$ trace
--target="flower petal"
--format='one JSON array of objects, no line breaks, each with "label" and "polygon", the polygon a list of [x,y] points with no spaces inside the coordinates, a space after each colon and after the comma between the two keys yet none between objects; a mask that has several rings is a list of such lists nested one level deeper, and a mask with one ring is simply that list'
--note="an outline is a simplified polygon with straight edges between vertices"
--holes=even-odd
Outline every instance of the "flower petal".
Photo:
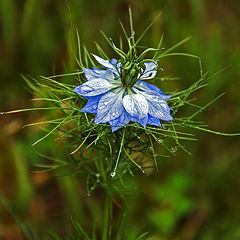
[{"label": "flower petal", "polygon": [[129,114],[134,117],[136,117],[139,119],[141,119],[147,116],[148,112],[148,103],[146,99],[143,95],[139,94],[130,94],[132,95],[128,95],[124,96],[123,101],[123,103],[124,107]]},{"label": "flower petal", "polygon": [[158,66],[157,67],[157,63],[150,62],[146,62],[144,63],[145,67],[145,70],[141,76],[140,75],[140,79],[152,79],[157,74],[157,70],[155,70]]},{"label": "flower petal", "polygon": [[162,126],[161,125],[159,118],[153,117],[149,114],[148,116],[148,120],[147,124],[158,126]]},{"label": "flower petal", "polygon": [[88,81],[83,84],[79,86],[72,90],[75,92],[80,95],[89,97],[92,96],[96,96],[104,93],[110,90],[113,86],[111,83],[104,79],[98,78]]},{"label": "flower petal", "polygon": [[173,119],[171,115],[170,114],[170,109],[166,101],[162,99],[160,95],[155,93],[154,91],[146,93],[144,95],[148,102],[149,108],[149,114],[154,117],[159,118],[166,121],[170,121]]},{"label": "flower petal", "polygon": [[172,97],[169,95],[167,95],[163,94],[162,90],[157,87],[156,86],[143,81],[139,80],[135,86],[137,86],[137,84],[144,88],[145,91],[154,91],[161,95],[161,96],[163,100],[166,100]]},{"label": "flower petal", "polygon": [[121,115],[117,118],[109,122],[110,126],[111,124],[112,131],[115,131],[129,123],[131,119],[129,114],[124,110]]},{"label": "flower petal", "polygon": [[139,120],[138,123],[141,124],[145,129],[148,121],[148,116],[146,116],[146,117]]},{"label": "flower petal", "polygon": [[95,124],[107,122],[109,121],[117,118],[122,114],[124,110],[122,102],[122,93],[111,92],[107,92],[109,93],[104,94],[101,99],[98,105],[97,115],[95,119]]},{"label": "flower petal", "polygon": [[99,96],[88,97],[88,101],[86,105],[81,109],[81,112],[95,113],[96,115],[97,111],[98,104],[100,100],[103,95],[97,95]]},{"label": "flower petal", "polygon": [[116,65],[117,63],[117,59],[113,58],[111,61],[111,64]]},{"label": "flower petal", "polygon": [[107,60],[103,59],[100,57],[93,54],[92,54],[97,61],[103,66],[107,68],[113,70],[111,71],[116,71],[116,69],[112,63],[111,63]]},{"label": "flower petal", "polygon": [[89,81],[94,80],[92,79],[100,78],[110,81],[114,80],[114,76],[112,72],[113,71],[108,70],[104,70],[96,69],[97,68],[91,69],[83,68],[85,75],[86,79]]}]

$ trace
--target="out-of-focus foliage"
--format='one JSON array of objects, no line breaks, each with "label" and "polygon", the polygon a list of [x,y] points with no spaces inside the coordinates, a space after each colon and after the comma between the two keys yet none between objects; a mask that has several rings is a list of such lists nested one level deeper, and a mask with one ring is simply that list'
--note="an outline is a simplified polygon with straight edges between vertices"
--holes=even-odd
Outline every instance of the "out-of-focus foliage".
[{"label": "out-of-focus foliage", "polygon": [[[160,36],[164,33],[163,47],[167,48],[191,34],[192,39],[178,50],[201,56],[204,69],[213,74],[226,67],[225,70],[211,79],[207,88],[195,94],[196,103],[203,105],[221,93],[227,92],[220,100],[200,115],[199,119],[208,123],[210,129],[239,133],[240,103],[239,91],[240,87],[240,47],[239,43],[240,31],[240,2],[233,0],[213,0],[209,1],[185,0],[160,1],[156,0],[121,1],[99,0],[92,1],[74,0],[65,1],[29,0],[22,1],[0,0],[0,76],[1,84],[0,111],[36,106],[36,101],[29,101],[31,95],[26,90],[24,81],[18,74],[22,73],[34,76],[45,75],[74,71],[77,67],[73,57],[69,19],[69,10],[72,18],[73,26],[78,28],[82,43],[92,52],[96,52],[94,41],[100,42],[109,55],[114,54],[105,42],[98,30],[103,29],[114,41],[118,40],[120,29],[118,18],[126,25],[128,24],[128,5],[132,7],[136,33],[140,34],[159,11],[163,10],[162,16],[143,40],[143,45],[156,46]],[[140,191],[127,199],[128,215],[123,224],[125,231],[125,239],[133,239],[142,228],[152,231],[151,239],[236,239],[240,239],[240,184],[239,179],[240,139],[236,137],[228,138],[194,131],[200,141],[184,144],[193,155],[189,156],[179,149],[171,159],[165,158],[159,159],[159,172],[149,176],[140,175],[136,178]],[[92,228],[93,219],[97,217],[96,229],[102,217],[103,195],[97,191],[89,197],[86,196],[85,184],[82,179],[71,176],[53,178],[52,174],[63,174],[67,172],[33,174],[35,168],[33,164],[44,157],[35,153],[38,152],[61,159],[70,152],[64,147],[64,139],[56,142],[53,138],[46,139],[37,146],[31,147],[32,143],[41,137],[42,133],[39,128],[31,128],[22,130],[22,126],[28,123],[47,120],[44,112],[28,114],[24,113],[0,117],[1,124],[0,141],[0,189],[1,193],[0,214],[0,239],[24,239],[23,231],[33,239],[48,239],[47,229],[64,237],[71,229],[70,216],[74,217],[90,232]],[[170,57],[163,60],[162,65],[166,73],[180,78],[171,82],[167,88],[181,90],[196,81],[199,75],[199,66],[197,61],[182,57]],[[190,107],[178,113],[183,116],[193,112]],[[120,211],[116,204],[113,212],[117,219]],[[161,87],[165,82],[159,82],[157,86]]]}]

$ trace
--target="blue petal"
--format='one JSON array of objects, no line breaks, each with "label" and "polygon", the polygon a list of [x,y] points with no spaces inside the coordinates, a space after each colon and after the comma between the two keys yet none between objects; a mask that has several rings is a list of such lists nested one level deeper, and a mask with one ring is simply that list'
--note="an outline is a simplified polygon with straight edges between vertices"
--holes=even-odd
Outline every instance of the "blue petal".
[{"label": "blue petal", "polygon": [[114,57],[111,61],[111,64],[116,65],[117,63],[117,61]]},{"label": "blue petal", "polygon": [[96,124],[108,122],[117,118],[122,114],[124,110],[122,100],[122,95],[121,93],[109,92],[105,94],[104,94],[101,99],[98,105],[97,115],[95,119],[95,122]]},{"label": "blue petal", "polygon": [[152,92],[144,93],[144,95],[148,102],[149,108],[149,114],[154,117],[167,121],[171,121],[173,119],[171,115],[170,114],[170,109],[166,101],[162,99],[160,95],[153,91]]},{"label": "blue petal", "polygon": [[140,79],[150,79],[154,78],[157,73],[156,67],[157,69],[157,66],[158,68],[157,63],[149,62],[145,62],[144,65],[145,65],[145,69],[143,73],[140,77]]},{"label": "blue petal", "polygon": [[144,118],[140,119],[138,123],[141,124],[145,129],[148,121],[148,116],[147,116]]},{"label": "blue petal", "polygon": [[121,115],[117,118],[109,122],[110,126],[111,124],[112,131],[115,131],[119,129],[124,126],[130,122],[130,115],[124,110]]},{"label": "blue petal", "polygon": [[154,117],[149,114],[148,116],[148,120],[147,124],[153,125],[161,127],[161,124],[159,118]]},{"label": "blue petal", "polygon": [[161,94],[163,93],[162,90],[161,90],[157,87],[154,85],[153,85],[141,80],[140,80],[136,83],[144,87],[149,89],[150,90],[156,91],[157,92]]},{"label": "blue petal", "polygon": [[83,68],[83,70],[85,74],[85,76],[87,80],[91,80],[97,78],[98,78],[102,75],[100,74],[104,74],[105,70],[94,71],[99,69],[91,69]]},{"label": "blue petal", "polygon": [[80,95],[88,97],[95,96],[102,94],[110,90],[113,86],[111,83],[104,79],[98,78],[88,81],[81,85],[73,89],[73,91]]},{"label": "blue petal", "polygon": [[128,95],[124,96],[123,101],[124,108],[126,109],[126,110],[130,115],[139,119],[141,119],[147,116],[148,112],[148,103],[144,96],[141,94],[130,94],[132,95]]},{"label": "blue petal", "polygon": [[162,90],[161,90],[157,87],[156,86],[140,80],[136,83],[138,84],[146,89],[147,92],[149,90],[154,91],[158,93],[162,95],[160,96],[164,97],[162,98],[166,100],[172,97],[169,95],[167,95],[163,94]]},{"label": "blue petal", "polygon": [[99,96],[89,97],[87,98],[88,100],[87,104],[81,109],[81,112],[95,113],[96,115],[97,111],[98,104],[100,100],[103,95],[97,95]]},{"label": "blue petal", "polygon": [[117,61],[117,60],[113,58],[111,61],[111,64],[113,64],[116,70],[119,71],[117,73],[114,71],[113,72],[118,76],[119,76],[120,68],[122,64],[122,63]]},{"label": "blue petal", "polygon": [[[119,76],[119,74],[118,70],[121,65],[121,63],[117,63],[115,66],[112,62],[112,61],[110,62],[107,60],[101,58],[93,54],[92,54],[97,61],[103,66],[106,68],[111,70],[115,75]],[[113,58],[113,62],[115,62],[115,61]]]},{"label": "blue petal", "polygon": [[100,57],[93,54],[92,54],[97,61],[103,66],[109,69],[116,70],[112,63],[107,60],[104,59]]},{"label": "blue petal", "polygon": [[120,63],[119,61],[116,65],[116,68],[118,71],[117,75],[119,75],[120,69],[122,65],[121,61]]},{"label": "blue petal", "polygon": [[112,71],[114,72],[113,73],[117,76],[115,77],[119,77],[119,74],[121,70],[120,69],[122,65],[122,63],[117,61],[117,60],[113,58],[111,61],[111,64],[113,64],[115,68],[114,71],[113,69],[109,69]]},{"label": "blue petal", "polygon": [[85,75],[86,79],[89,81],[90,81],[97,78],[101,78],[109,81],[114,80],[114,76],[112,72],[113,71],[107,70],[102,70],[95,68],[91,69],[83,68]]}]

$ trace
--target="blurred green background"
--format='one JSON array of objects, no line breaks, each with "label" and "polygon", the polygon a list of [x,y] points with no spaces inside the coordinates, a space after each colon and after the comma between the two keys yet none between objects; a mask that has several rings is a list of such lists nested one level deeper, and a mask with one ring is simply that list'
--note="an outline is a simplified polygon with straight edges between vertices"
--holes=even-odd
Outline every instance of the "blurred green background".
[{"label": "blurred green background", "polygon": [[[90,1],[78,0],[59,1],[55,0],[0,0],[0,79],[1,83],[0,110],[4,111],[29,107],[34,104],[30,101],[32,94],[27,91],[20,73],[33,76],[48,75],[77,70],[73,56],[69,20],[70,10],[74,27],[78,28],[81,39],[90,52],[97,53],[94,42],[101,44],[108,54],[113,54],[98,30],[103,29],[108,36],[117,41],[120,33],[119,18],[128,27],[128,5],[132,8],[136,32],[138,36],[159,11],[163,10],[163,14],[144,38],[142,44],[155,47],[164,32],[163,47],[167,48],[188,36],[192,36],[191,40],[177,50],[198,55],[202,59],[204,71],[212,74],[226,67],[224,71],[209,80],[209,86],[193,95],[198,99],[195,103],[204,105],[222,92],[227,93],[206,111],[200,114],[197,119],[205,121],[212,130],[227,132],[240,132],[240,80],[240,0],[143,0],[134,1],[120,0],[94,0]],[[125,239],[133,239],[133,233],[144,228],[154,233],[150,239],[199,239],[204,240],[219,239],[234,240],[240,239],[240,137],[223,137],[193,130],[199,142],[184,143],[193,155],[190,156],[179,150],[173,158],[159,160],[160,171],[150,176],[141,175],[136,178],[140,191],[128,199],[128,217],[126,221]],[[36,152],[47,153],[60,158],[67,154],[53,138],[47,139],[37,146],[30,146],[41,134],[40,129],[35,127],[22,129],[25,124],[44,120],[44,112],[4,115],[0,117],[0,192],[2,201],[0,203],[0,239],[25,239],[24,233],[17,222],[33,230],[36,239],[48,239],[47,231],[51,230],[63,237],[70,229],[70,216],[76,216],[85,227],[92,225],[94,216],[101,218],[101,194],[95,193],[90,198],[86,196],[85,186],[80,177],[53,177],[52,173],[34,174],[34,162],[39,156]],[[161,65],[166,73],[181,78],[169,84],[168,91],[182,90],[199,78],[199,64],[193,59],[182,57],[171,57],[164,60]],[[192,113],[192,108],[186,108],[177,114],[182,116]],[[162,83],[156,83],[160,88]]]}]

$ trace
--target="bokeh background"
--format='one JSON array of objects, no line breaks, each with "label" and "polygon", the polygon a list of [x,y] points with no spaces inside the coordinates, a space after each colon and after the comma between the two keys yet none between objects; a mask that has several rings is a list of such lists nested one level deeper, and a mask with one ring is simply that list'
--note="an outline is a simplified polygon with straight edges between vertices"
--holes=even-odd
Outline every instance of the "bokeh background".
[{"label": "bokeh background", "polygon": [[[120,33],[119,17],[128,29],[128,5],[132,7],[136,34],[140,34],[151,20],[162,10],[162,15],[143,40],[142,45],[156,46],[160,37],[164,33],[163,47],[167,48],[186,37],[192,36],[191,40],[180,47],[178,51],[195,54],[201,57],[204,71],[212,75],[225,67],[225,70],[210,79],[207,87],[195,94],[197,104],[205,104],[223,92],[227,93],[223,97],[196,118],[205,121],[212,130],[227,132],[240,132],[240,10],[240,0],[146,0],[130,1],[124,0],[94,0],[90,1],[78,0],[58,1],[38,0],[0,0],[0,110],[4,111],[29,107],[33,106],[31,93],[27,91],[25,83],[20,74],[33,76],[46,75],[75,71],[77,67],[73,57],[69,19],[69,12],[71,12],[73,26],[78,28],[81,40],[91,52],[96,53],[95,41],[102,45],[108,54],[113,54],[98,30],[102,29],[116,41]],[[199,239],[204,240],[219,239],[234,240],[240,239],[240,137],[225,137],[197,131],[192,131],[200,141],[184,144],[192,154],[192,157],[179,150],[174,157],[159,160],[160,167],[159,172],[150,176],[140,175],[135,178],[140,190],[128,198],[128,216],[125,235],[130,240],[133,232],[143,228],[152,232],[152,239]],[[40,157],[37,152],[49,154],[62,158],[66,153],[59,142],[50,137],[38,145],[31,148],[32,143],[42,134],[39,128],[22,128],[25,124],[45,120],[44,112],[0,115],[0,239],[27,239],[23,231],[31,229],[36,239],[49,239],[47,231],[52,231],[64,237],[70,230],[70,216],[76,216],[84,226],[91,226],[97,213],[101,214],[102,198],[96,195],[87,198],[84,183],[74,176],[56,177],[52,173],[34,174],[34,162]],[[181,90],[189,86],[199,78],[199,64],[193,59],[182,57],[170,57],[161,62],[166,73],[180,78],[168,86],[169,91]],[[181,116],[192,113],[192,108],[186,108],[180,112]],[[156,83],[160,88],[162,83]]]}]

